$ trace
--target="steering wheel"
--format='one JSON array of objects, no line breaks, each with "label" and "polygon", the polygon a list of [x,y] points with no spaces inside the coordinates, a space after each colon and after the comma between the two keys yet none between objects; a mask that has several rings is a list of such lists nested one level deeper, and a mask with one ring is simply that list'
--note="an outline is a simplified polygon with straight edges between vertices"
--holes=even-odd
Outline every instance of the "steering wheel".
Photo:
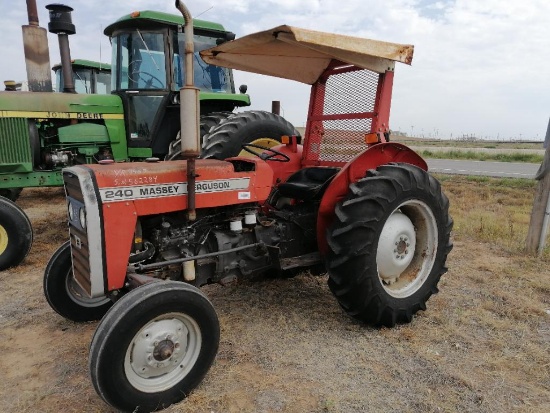
[{"label": "steering wheel", "polygon": [[[274,149],[251,143],[246,143],[242,145],[242,149],[256,156],[265,161],[288,162],[290,161],[290,157],[283,153]],[[256,148],[270,153],[258,153],[250,148]]]},{"label": "steering wheel", "polygon": [[[138,69],[142,61],[141,59],[136,59],[129,64],[128,69],[128,77],[134,84],[138,85],[140,79],[145,83],[144,89],[151,89],[155,81],[160,87],[157,88],[161,89],[165,88],[164,82],[155,76],[148,72],[142,71]],[[148,75],[148,78],[144,77]]]},{"label": "steering wheel", "polygon": [[[148,89],[153,88],[154,82],[157,82],[159,86],[157,89],[164,89],[165,87],[164,82],[163,82],[158,78],[150,73],[141,71],[140,73],[139,71],[139,78],[145,82],[145,87],[143,88]],[[144,76],[149,76],[149,78],[145,80]]]}]

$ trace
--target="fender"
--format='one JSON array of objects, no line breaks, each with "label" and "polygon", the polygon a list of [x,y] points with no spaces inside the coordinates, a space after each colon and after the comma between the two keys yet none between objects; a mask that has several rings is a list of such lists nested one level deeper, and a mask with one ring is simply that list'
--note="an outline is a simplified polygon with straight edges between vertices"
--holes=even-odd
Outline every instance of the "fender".
[{"label": "fender", "polygon": [[326,230],[332,223],[337,203],[344,199],[348,192],[350,184],[363,178],[369,169],[376,169],[378,166],[393,162],[408,163],[419,167],[427,171],[428,169],[426,162],[415,152],[403,144],[388,142],[374,145],[359,154],[340,170],[328,187],[322,198],[318,214],[317,225],[317,235],[319,250],[322,255],[327,255],[329,248],[326,239]]}]

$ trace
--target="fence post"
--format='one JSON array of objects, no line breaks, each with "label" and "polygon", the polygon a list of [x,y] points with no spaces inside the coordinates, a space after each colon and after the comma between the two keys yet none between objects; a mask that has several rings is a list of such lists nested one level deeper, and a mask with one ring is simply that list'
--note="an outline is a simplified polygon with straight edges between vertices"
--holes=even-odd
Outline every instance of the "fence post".
[{"label": "fence post", "polygon": [[550,121],[549,119],[544,146],[546,149],[544,159],[535,177],[538,181],[536,189],[526,243],[526,251],[531,254],[539,253],[539,256],[544,248],[550,212],[550,144]]}]

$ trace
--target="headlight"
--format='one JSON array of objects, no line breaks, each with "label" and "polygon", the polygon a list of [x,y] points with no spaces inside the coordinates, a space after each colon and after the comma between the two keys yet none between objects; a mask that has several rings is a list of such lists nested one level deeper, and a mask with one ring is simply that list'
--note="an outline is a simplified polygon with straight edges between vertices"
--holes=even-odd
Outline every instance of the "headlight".
[{"label": "headlight", "polygon": [[86,208],[82,207],[79,212],[79,218],[80,224],[83,229],[86,229],[86,214],[85,209]]}]

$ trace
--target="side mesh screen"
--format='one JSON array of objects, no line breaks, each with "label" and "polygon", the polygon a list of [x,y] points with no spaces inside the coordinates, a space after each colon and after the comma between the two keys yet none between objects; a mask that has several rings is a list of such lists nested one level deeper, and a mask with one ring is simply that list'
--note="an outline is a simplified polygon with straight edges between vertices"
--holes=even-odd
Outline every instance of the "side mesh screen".
[{"label": "side mesh screen", "polygon": [[341,165],[349,161],[357,154],[366,148],[365,135],[371,132],[380,74],[367,70],[354,68],[348,68],[334,71],[324,82],[322,80],[313,86],[313,102],[310,108],[312,115],[307,126],[305,143],[307,155],[304,162],[312,165],[317,163]]}]

